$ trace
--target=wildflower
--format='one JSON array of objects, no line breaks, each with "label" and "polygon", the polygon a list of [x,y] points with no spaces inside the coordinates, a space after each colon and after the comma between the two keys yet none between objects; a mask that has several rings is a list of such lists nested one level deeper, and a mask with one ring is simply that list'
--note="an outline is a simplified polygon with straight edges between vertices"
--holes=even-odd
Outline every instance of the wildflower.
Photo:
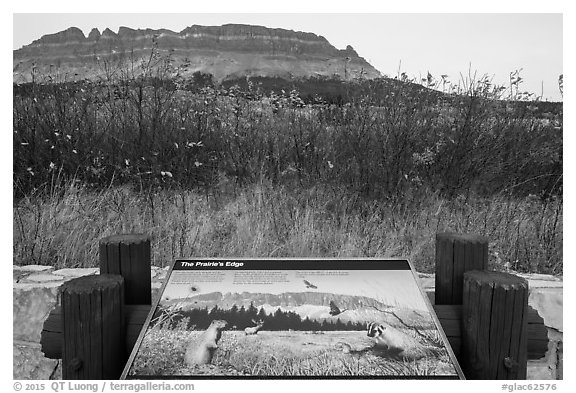
[{"label": "wildflower", "polygon": [[53,162],[50,162],[49,167],[50,171],[51,170],[55,169],[56,166],[55,165]]},{"label": "wildflower", "polygon": [[197,141],[199,142],[189,142],[185,145],[188,147],[193,147],[198,146],[196,147],[201,147],[203,146],[202,141]]},{"label": "wildflower", "polygon": [[194,164],[196,167],[199,167],[203,165],[201,162],[195,161]]},{"label": "wildflower", "polygon": [[160,172],[162,176],[166,176],[172,178],[173,176],[171,172],[167,171],[162,171]]}]

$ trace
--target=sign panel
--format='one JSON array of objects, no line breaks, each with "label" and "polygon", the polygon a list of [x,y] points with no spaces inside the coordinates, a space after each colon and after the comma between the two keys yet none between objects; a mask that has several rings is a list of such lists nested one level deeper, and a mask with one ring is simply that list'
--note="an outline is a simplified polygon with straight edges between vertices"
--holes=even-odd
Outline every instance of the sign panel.
[{"label": "sign panel", "polygon": [[176,259],[156,302],[150,313],[123,373],[122,378],[197,378],[462,378],[462,373],[427,297],[418,285],[417,278],[408,260],[358,259]]}]

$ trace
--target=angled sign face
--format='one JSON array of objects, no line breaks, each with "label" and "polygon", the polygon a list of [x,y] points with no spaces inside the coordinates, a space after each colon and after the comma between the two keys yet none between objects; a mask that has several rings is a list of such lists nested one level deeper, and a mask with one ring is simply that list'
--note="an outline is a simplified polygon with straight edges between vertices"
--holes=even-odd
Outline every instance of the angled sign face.
[{"label": "angled sign face", "polygon": [[159,297],[153,306],[121,377],[130,379],[177,378],[462,378],[462,373],[428,299],[418,284],[417,278],[408,260],[370,259],[212,259],[193,258],[176,260],[170,270]]}]

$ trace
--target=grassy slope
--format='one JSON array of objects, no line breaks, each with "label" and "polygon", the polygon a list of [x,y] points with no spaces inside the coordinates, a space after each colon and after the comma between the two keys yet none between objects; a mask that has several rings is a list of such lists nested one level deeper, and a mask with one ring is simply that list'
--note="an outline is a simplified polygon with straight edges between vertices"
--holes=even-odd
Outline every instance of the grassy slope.
[{"label": "grassy slope", "polygon": [[[440,350],[438,354],[426,356],[417,360],[396,360],[376,355],[369,349],[373,344],[366,336],[365,332],[319,332],[315,335],[310,332],[262,332],[256,336],[245,336],[243,332],[224,331],[210,366],[195,366],[189,369],[184,365],[183,356],[187,345],[195,340],[199,332],[182,329],[164,329],[154,328],[148,331],[131,371],[131,375],[173,375],[222,374],[264,376],[279,376],[302,375],[312,376],[347,375],[351,376],[366,375],[378,376],[387,375],[455,375],[446,351]],[[348,343],[352,348],[351,353],[343,353],[336,343]]]}]

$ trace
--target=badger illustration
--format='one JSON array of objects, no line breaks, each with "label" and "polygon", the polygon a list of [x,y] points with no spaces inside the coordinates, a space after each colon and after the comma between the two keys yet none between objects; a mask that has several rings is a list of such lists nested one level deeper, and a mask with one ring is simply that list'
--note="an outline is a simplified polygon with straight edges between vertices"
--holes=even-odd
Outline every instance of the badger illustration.
[{"label": "badger illustration", "polygon": [[385,323],[372,322],[367,324],[367,336],[372,337],[375,343],[373,350],[381,352],[386,356],[398,358],[417,358],[423,356],[421,345],[416,339],[405,333]]}]

